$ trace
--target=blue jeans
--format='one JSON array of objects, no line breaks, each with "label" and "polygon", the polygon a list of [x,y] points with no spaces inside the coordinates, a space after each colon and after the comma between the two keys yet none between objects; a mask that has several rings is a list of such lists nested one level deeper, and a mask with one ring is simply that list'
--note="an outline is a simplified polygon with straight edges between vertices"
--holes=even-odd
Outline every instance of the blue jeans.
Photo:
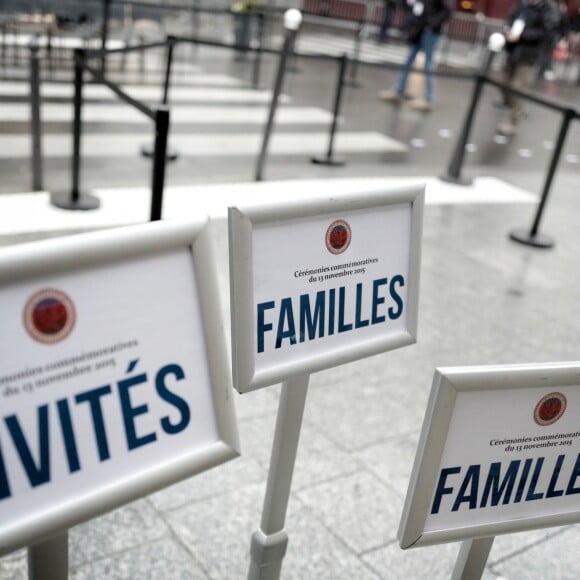
[{"label": "blue jeans", "polygon": [[404,68],[401,74],[395,91],[402,97],[405,93],[408,77],[412,66],[419,52],[423,52],[425,56],[426,88],[425,91],[425,97],[428,102],[433,102],[434,92],[433,65],[433,57],[437,43],[440,35],[431,31],[426,31],[418,44],[411,45]]}]

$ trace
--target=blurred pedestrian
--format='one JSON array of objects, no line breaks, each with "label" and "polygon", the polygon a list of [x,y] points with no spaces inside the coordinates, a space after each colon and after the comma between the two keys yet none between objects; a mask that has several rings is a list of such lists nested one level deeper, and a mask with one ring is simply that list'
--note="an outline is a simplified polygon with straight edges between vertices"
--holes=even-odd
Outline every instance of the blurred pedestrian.
[{"label": "blurred pedestrian", "polygon": [[577,34],[580,33],[580,5],[576,6],[576,10],[573,14],[570,19],[570,30],[573,34]]},{"label": "blurred pedestrian", "polygon": [[560,41],[565,39],[568,32],[567,4],[562,0],[548,0],[548,18],[550,26],[550,33],[544,40],[543,46],[539,57],[536,78],[539,79],[554,80],[555,76],[552,66],[553,56],[555,48]]},{"label": "blurred pedestrian", "polygon": [[396,9],[396,0],[383,0],[383,11],[379,34],[378,38],[379,42],[386,42],[388,39],[388,33],[391,26]]},{"label": "blurred pedestrian", "polygon": [[238,0],[231,6],[231,11],[234,17],[234,35],[236,51],[238,52],[238,59],[243,59],[250,46],[252,31],[252,12],[259,4],[259,0]]},{"label": "blurred pedestrian", "polygon": [[[541,53],[544,41],[552,32],[554,26],[551,11],[550,0],[522,0],[508,16],[504,30],[507,56],[503,73],[503,80],[506,85],[513,88],[523,90],[527,89],[533,84],[535,68]],[[518,124],[524,115],[523,98],[505,90],[504,95],[505,102],[509,110],[508,116],[498,127],[498,132],[503,135],[510,136],[516,133]]]},{"label": "blurred pedestrian", "polygon": [[399,0],[400,7],[403,13],[402,22],[402,28],[405,38],[407,34],[412,17],[413,19],[412,5],[408,3],[408,0]]},{"label": "blurred pedestrian", "polygon": [[407,81],[414,62],[420,52],[424,53],[425,59],[424,69],[426,74],[425,91],[425,98],[413,102],[411,106],[416,109],[427,112],[433,110],[434,94],[433,58],[443,25],[450,15],[450,10],[445,0],[406,0],[411,10],[407,32],[407,38],[410,45],[406,61],[395,88],[387,91],[381,91],[379,98],[388,102],[398,104],[405,100],[410,98],[406,93]]},{"label": "blurred pedestrian", "polygon": [[571,15],[569,19],[569,35],[568,37],[570,46],[570,50],[572,54],[576,54],[576,50],[580,45],[580,5],[578,5],[575,10]]}]

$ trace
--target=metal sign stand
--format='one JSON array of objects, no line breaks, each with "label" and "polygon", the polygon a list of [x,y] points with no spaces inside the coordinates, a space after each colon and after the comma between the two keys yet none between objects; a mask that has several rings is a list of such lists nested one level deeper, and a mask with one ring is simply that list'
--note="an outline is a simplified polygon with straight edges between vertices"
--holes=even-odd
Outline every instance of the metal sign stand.
[{"label": "metal sign stand", "polygon": [[254,532],[251,542],[251,560],[248,577],[249,580],[279,580],[281,568],[288,542],[288,535],[284,527],[300,433],[310,375],[306,373],[283,382],[273,445],[264,504],[260,528]]},{"label": "metal sign stand", "polygon": [[29,580],[66,580],[68,577],[68,530],[41,543],[28,547],[28,574]]},{"label": "metal sign stand", "polygon": [[462,543],[452,575],[450,580],[477,580],[481,578],[495,537],[491,537],[465,541]]},{"label": "metal sign stand", "polygon": [[[456,542],[462,542],[450,580],[481,580],[496,536],[580,523],[580,510],[576,501],[564,496],[576,493],[578,450],[561,451],[562,436],[572,445],[577,435],[580,362],[565,362],[445,367],[436,368],[398,533],[399,545],[404,549]],[[506,495],[508,477],[504,474],[503,488],[496,487],[494,500],[472,501],[468,509],[461,505],[467,498],[465,490],[472,476],[464,475],[460,489],[458,479],[452,484],[446,477],[468,472],[467,463],[488,474],[486,485],[493,487],[500,478],[500,470],[517,468],[524,457],[527,466],[520,474],[517,494],[512,497],[511,487]],[[535,492],[541,469],[535,469],[532,477],[528,473],[533,461],[541,467],[545,462],[550,466],[543,476],[545,491]],[[504,431],[496,440],[497,426],[509,423],[511,431]],[[470,434],[465,426],[473,424],[474,416],[480,422]],[[556,430],[542,430],[561,420]],[[556,490],[557,485],[564,486],[566,481],[572,482],[566,489]],[[526,492],[524,501],[545,500],[518,505]],[[485,511],[487,507],[498,507],[495,512]],[[464,452],[467,447],[470,451],[468,458]]]},{"label": "metal sign stand", "polygon": [[[230,282],[232,323],[232,354],[234,386],[242,394],[260,388],[282,383],[281,392],[265,496],[260,525],[251,538],[248,580],[279,580],[288,543],[285,524],[310,374],[413,343],[416,339],[422,216],[425,187],[418,185],[405,188],[354,193],[329,197],[325,194],[289,202],[282,207],[276,202],[228,208]],[[375,288],[375,308],[363,314],[362,306],[356,306],[359,326],[370,326],[371,317],[378,324],[401,314],[406,303],[404,318],[396,326],[369,328],[367,333],[355,335],[347,345],[342,341],[315,342],[318,332],[325,338],[326,321],[319,315],[322,309],[320,296],[329,295],[328,334],[333,336],[335,321],[340,328],[355,328],[354,313],[350,327],[344,326],[344,297],[335,299],[342,310],[334,312],[335,276],[303,278],[296,275],[296,267],[308,259],[325,264],[318,272],[305,270],[304,274],[329,272],[342,267],[341,259],[355,260],[352,265],[376,263],[381,259],[393,266],[360,271],[368,285]],[[265,311],[290,302],[300,295],[300,305],[306,302],[314,287],[317,292],[316,315],[316,323],[301,323],[290,331],[275,328],[276,313]],[[333,247],[329,236],[339,224],[348,224],[351,214],[359,245],[357,250],[345,258],[327,257]],[[287,240],[287,228],[297,220],[308,222],[304,227],[304,243],[296,247],[288,262],[281,260],[273,266],[270,248],[277,248]],[[385,271],[389,272],[394,309],[385,304],[384,316],[378,306],[388,299],[377,295],[377,285],[386,285]],[[376,245],[378,213],[383,223],[380,232],[383,249],[374,260],[363,259]],[[364,282],[351,282],[350,288],[359,295]],[[397,296],[397,280],[406,286],[406,294]],[[385,226],[392,236],[386,243],[383,238]],[[299,341],[311,343],[290,351]],[[288,338],[292,345],[282,345],[282,338]],[[391,226],[400,222],[406,225],[398,229]],[[293,275],[290,282],[282,272]],[[369,316],[366,325],[360,316]],[[305,313],[311,306],[302,306]],[[345,219],[335,220],[339,214]]]},{"label": "metal sign stand", "polygon": [[[229,375],[224,370],[229,362],[218,299],[217,275],[208,218],[192,221],[146,224],[78,235],[72,240],[52,240],[3,249],[0,255],[0,318],[4,321],[2,338],[17,334],[11,330],[23,324],[23,313],[16,312],[8,292],[21,292],[31,305],[46,299],[43,294],[30,295],[29,280],[49,276],[57,289],[63,276],[67,276],[67,290],[82,303],[81,294],[95,285],[94,280],[104,275],[104,265],[111,263],[107,276],[115,278],[118,261],[140,263],[130,277],[137,288],[142,288],[156,276],[152,273],[165,267],[174,271],[178,265],[190,281],[170,291],[175,313],[188,312],[193,321],[182,321],[184,331],[173,327],[168,331],[166,343],[177,336],[188,344],[179,350],[168,345],[164,352],[152,339],[142,352],[146,356],[163,356],[174,362],[163,365],[154,375],[159,401],[153,396],[144,403],[154,414],[163,397],[173,396],[164,384],[165,377],[171,375],[178,381],[191,377],[195,392],[177,396],[181,418],[178,423],[168,419],[161,427],[166,438],[157,449],[151,447],[136,461],[124,461],[122,454],[131,452],[134,432],[125,431],[127,446],[110,438],[103,448],[98,441],[99,457],[115,462],[115,469],[102,472],[96,457],[84,462],[74,441],[69,445],[65,440],[66,456],[53,463],[54,471],[60,475],[60,482],[43,475],[34,481],[29,470],[28,480],[8,477],[13,465],[17,472],[20,465],[15,454],[13,463],[2,461],[4,517],[0,519],[0,556],[27,548],[28,576],[30,580],[67,580],[69,555],[68,536],[71,528],[239,456],[239,444]],[[38,400],[46,401],[46,394],[33,395],[13,382],[14,394],[27,393],[21,401],[7,402],[6,412],[23,418]],[[35,364],[43,368],[52,355],[38,352],[28,337],[19,337],[12,348],[34,357]],[[118,337],[115,325],[126,328],[138,313],[147,308],[147,302],[158,298],[157,294],[142,298],[144,307],[130,312],[123,311],[124,320],[104,325],[102,331]],[[70,409],[60,407],[65,398],[57,401],[65,438],[74,438]],[[115,371],[95,368],[94,380],[112,385]],[[158,337],[158,329],[152,322],[150,327],[135,326],[146,344],[147,334]],[[22,426],[12,442],[17,451],[27,429],[34,430],[33,422]],[[55,396],[75,397],[74,385],[60,385]],[[76,329],[75,339],[67,348],[71,354],[85,339],[82,330]],[[144,372],[130,378],[123,388],[149,380]],[[193,406],[200,415],[194,431],[188,430]],[[127,354],[128,373],[132,373],[137,362]],[[90,416],[97,430],[101,428],[102,415]],[[142,266],[143,256],[152,256],[156,263]],[[84,477],[74,478],[81,465],[85,468]],[[126,285],[122,274],[117,284]],[[158,441],[155,433],[147,442]],[[135,346],[137,340],[122,347]],[[160,406],[159,414],[167,410]]]}]

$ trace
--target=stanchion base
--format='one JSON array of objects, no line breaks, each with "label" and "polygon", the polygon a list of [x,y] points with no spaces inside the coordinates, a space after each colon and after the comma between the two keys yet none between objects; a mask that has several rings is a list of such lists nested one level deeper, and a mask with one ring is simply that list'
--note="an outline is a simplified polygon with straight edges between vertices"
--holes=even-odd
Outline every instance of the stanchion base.
[{"label": "stanchion base", "polygon": [[[148,158],[152,158],[154,154],[154,148],[147,145],[141,146],[141,155]],[[166,153],[166,161],[175,161],[180,156],[176,151],[168,149]]]},{"label": "stanchion base", "polygon": [[345,162],[343,158],[330,157],[312,157],[311,162],[315,164],[333,166],[344,166]]},{"label": "stanchion base", "polygon": [[445,182],[457,185],[468,186],[473,185],[473,178],[467,177],[461,177],[463,176],[456,177],[448,175],[442,175],[438,178]]},{"label": "stanchion base", "polygon": [[530,235],[530,232],[526,230],[515,230],[509,233],[509,238],[513,241],[538,248],[547,249],[553,248],[555,244],[554,238],[541,234],[537,234],[534,236]]},{"label": "stanchion base", "polygon": [[61,209],[86,211],[100,208],[100,201],[97,197],[87,194],[80,194],[75,200],[71,193],[53,193],[50,197],[50,204]]},{"label": "stanchion base", "polygon": [[353,88],[360,88],[363,86],[361,82],[355,79],[349,79],[344,81],[344,85]]}]

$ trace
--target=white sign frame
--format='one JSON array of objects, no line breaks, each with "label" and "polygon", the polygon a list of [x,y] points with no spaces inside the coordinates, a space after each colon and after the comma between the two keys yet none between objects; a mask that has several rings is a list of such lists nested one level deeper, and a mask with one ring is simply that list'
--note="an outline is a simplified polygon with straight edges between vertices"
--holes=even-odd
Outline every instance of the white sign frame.
[{"label": "white sign frame", "polygon": [[544,389],[580,385],[580,362],[549,363],[440,368],[436,369],[420,437],[398,532],[399,543],[402,549],[490,537],[502,534],[521,532],[540,528],[571,524],[580,522],[580,508],[573,512],[510,519],[497,523],[468,525],[438,531],[424,531],[434,493],[456,399],[458,394],[463,391],[500,391],[504,389]]},{"label": "white sign frame", "polygon": [[239,456],[240,448],[229,365],[230,364],[224,328],[215,258],[208,219],[185,222],[163,221],[11,246],[0,251],[0,287],[43,276],[70,272],[142,257],[174,249],[189,248],[196,275],[208,371],[215,414],[215,421],[219,439],[165,463],[148,466],[146,471],[131,474],[123,480],[101,488],[92,493],[50,506],[34,516],[14,522],[10,527],[0,527],[0,556],[20,548],[38,543],[69,528]]},{"label": "white sign frame", "polygon": [[[241,393],[247,392],[284,381],[290,377],[318,371],[414,343],[417,335],[420,265],[425,185],[409,186],[347,194],[316,196],[303,200],[230,207],[228,214],[229,223],[231,311],[232,329],[232,355],[234,387]],[[289,220],[339,214],[360,210],[386,209],[408,203],[411,213],[407,299],[407,327],[405,331],[365,342],[359,342],[330,352],[316,355],[307,360],[294,360],[269,369],[256,371],[253,337],[254,321],[254,270],[252,241],[254,226],[283,223]]]}]

